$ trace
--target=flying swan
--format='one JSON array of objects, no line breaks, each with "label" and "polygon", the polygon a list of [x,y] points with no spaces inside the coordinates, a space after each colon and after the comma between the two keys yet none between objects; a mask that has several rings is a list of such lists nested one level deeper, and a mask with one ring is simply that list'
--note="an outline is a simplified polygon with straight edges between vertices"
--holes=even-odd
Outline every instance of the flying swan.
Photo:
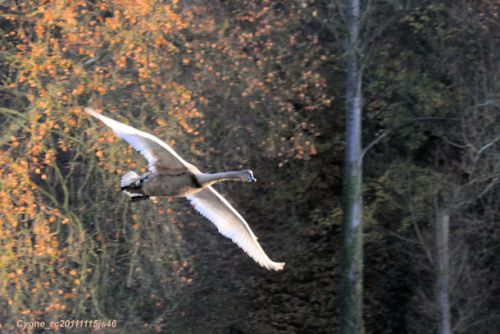
[{"label": "flying swan", "polygon": [[127,172],[121,179],[121,190],[130,197],[132,201],[145,200],[152,196],[161,197],[186,197],[197,211],[215,224],[220,233],[234,242],[240,247],[262,267],[272,270],[283,270],[285,262],[275,262],[270,259],[259,244],[256,237],[245,220],[229,203],[222,195],[212,188],[213,184],[223,181],[257,182],[251,170],[220,172],[222,173],[202,173],[198,168],[182,159],[171,147],[156,137],[152,135],[99,114],[93,108],[85,108],[86,112],[101,121],[113,130],[117,136],[123,139],[146,158],[148,162],[148,173],[141,176],[132,171]]}]

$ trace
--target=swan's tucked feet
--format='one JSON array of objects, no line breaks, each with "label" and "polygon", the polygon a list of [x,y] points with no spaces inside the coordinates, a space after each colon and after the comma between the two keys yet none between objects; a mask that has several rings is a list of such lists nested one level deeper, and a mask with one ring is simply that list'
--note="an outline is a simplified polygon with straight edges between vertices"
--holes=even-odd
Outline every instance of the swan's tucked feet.
[{"label": "swan's tucked feet", "polygon": [[140,201],[147,200],[151,197],[146,195],[142,195],[140,196],[135,196],[131,197],[131,202],[136,202]]}]

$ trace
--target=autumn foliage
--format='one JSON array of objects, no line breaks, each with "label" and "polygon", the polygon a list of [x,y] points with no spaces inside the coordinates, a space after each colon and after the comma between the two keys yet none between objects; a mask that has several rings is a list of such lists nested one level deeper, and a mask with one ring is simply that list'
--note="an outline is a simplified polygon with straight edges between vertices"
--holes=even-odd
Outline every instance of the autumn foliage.
[{"label": "autumn foliage", "polygon": [[[341,209],[344,111],[344,31],[341,1],[182,1],[170,0],[44,1],[12,0],[0,2],[0,333],[17,332],[16,320],[118,319],[117,333],[336,333],[338,324],[339,242]],[[433,199],[453,199],[450,235],[457,251],[450,267],[457,268],[452,310],[457,333],[488,333],[488,328],[498,328],[498,288],[493,285],[500,267],[494,251],[498,244],[498,138],[498,3],[482,1],[406,1],[403,11],[398,2],[373,1],[364,16],[361,34],[368,52],[362,54],[364,98],[363,145],[378,139],[364,157],[364,197],[366,230],[365,319],[367,333],[419,333],[435,326],[432,294],[427,288],[433,284],[432,263],[428,261],[433,228]],[[280,274],[263,271],[179,199],[132,203],[119,192],[119,177],[128,170],[146,172],[145,159],[81,110],[88,105],[116,119],[152,133],[171,144],[183,158],[208,171],[251,167],[259,181],[255,186],[226,185],[219,188],[245,216],[271,258],[287,261],[287,268]],[[481,299],[468,298],[467,291],[474,291]]]},{"label": "autumn foliage", "polygon": [[[144,286],[138,308],[158,298],[155,308],[166,308],[178,289],[191,281],[187,259],[177,227],[160,227],[176,220],[170,203],[157,203],[144,214],[135,214],[126,200],[116,193],[116,178],[129,168],[145,171],[143,160],[124,144],[118,143],[110,131],[95,126],[82,112],[82,106],[91,105],[119,119],[124,115],[137,126],[150,129],[193,158],[212,153],[200,129],[217,129],[207,119],[220,119],[222,109],[247,109],[243,112],[228,113],[230,117],[248,125],[253,119],[263,119],[260,127],[218,128],[239,141],[243,134],[258,136],[255,143],[268,157],[280,157],[277,163],[282,166],[291,159],[304,159],[318,153],[312,139],[319,133],[297,110],[294,104],[300,104],[307,113],[320,110],[331,102],[324,90],[326,81],[316,70],[315,51],[307,53],[307,58],[277,65],[294,50],[282,50],[276,35],[301,52],[295,33],[290,34],[289,20],[297,21],[299,16],[290,12],[281,14],[271,6],[259,7],[251,3],[248,10],[224,17],[215,16],[218,4],[208,9],[196,3],[190,5],[177,2],[131,0],[127,1],[13,1],[2,4],[2,64],[4,105],[1,110],[2,133],[0,192],[1,249],[0,298],[7,302],[0,312],[5,320],[23,316],[44,319],[58,319],[78,316],[111,317],[118,311],[105,308],[111,302],[104,296],[119,288],[123,295],[127,292],[106,279],[125,275],[127,287],[139,278]],[[310,69],[298,75],[296,61],[312,64]],[[289,83],[289,92],[278,93],[276,88]],[[5,321],[1,326],[12,331],[14,322]],[[162,256],[162,262],[151,266],[145,262],[150,261]],[[155,284],[153,277],[160,273],[162,278]],[[157,239],[157,234],[173,242]]]},{"label": "autumn foliage", "polygon": [[[183,66],[183,53],[176,44],[193,16],[192,12],[178,7],[176,2],[166,4],[152,1],[112,1],[95,4],[84,1],[11,2],[3,7],[2,26],[7,33],[2,45],[5,74],[4,90],[8,103],[2,110],[2,126],[10,135],[2,138],[0,191],[2,200],[0,213],[1,231],[1,298],[6,301],[2,314],[4,319],[27,318],[59,319],[91,314],[100,318],[112,316],[104,308],[101,295],[111,293],[101,284],[115,268],[118,258],[130,245],[137,253],[139,215],[130,214],[120,222],[131,226],[108,228],[104,224],[119,224],[112,218],[127,208],[123,199],[109,212],[108,204],[92,202],[101,196],[93,194],[101,187],[114,187],[108,175],[120,174],[126,169],[138,169],[128,147],[112,145],[115,139],[108,131],[96,132],[82,116],[81,104],[104,106],[108,112],[133,108],[138,120],[164,128],[168,126],[173,138],[185,134],[196,144],[202,113],[195,108],[198,102],[189,89],[174,79]],[[175,255],[165,255],[161,269],[179,285],[189,281],[181,272],[186,265]],[[5,330],[13,330],[14,321],[1,324]],[[128,280],[132,279],[133,270],[142,267],[132,263]],[[158,216],[168,209],[158,206]],[[163,279],[158,283],[168,286],[168,281]],[[145,109],[159,112],[143,113]],[[176,239],[174,231],[168,238]]]}]

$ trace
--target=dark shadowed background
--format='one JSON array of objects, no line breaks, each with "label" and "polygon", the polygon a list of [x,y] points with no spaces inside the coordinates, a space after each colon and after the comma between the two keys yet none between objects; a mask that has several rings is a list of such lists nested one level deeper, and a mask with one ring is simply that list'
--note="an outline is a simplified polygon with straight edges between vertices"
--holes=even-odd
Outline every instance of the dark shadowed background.
[{"label": "dark shadowed background", "polygon": [[[12,1],[0,1],[0,332],[16,333],[16,320],[117,319],[117,328],[100,330],[104,333],[338,333],[342,199],[345,70],[342,4],[336,1],[174,1]],[[500,224],[500,26],[498,1],[372,1],[364,2],[362,39],[369,44],[363,57],[364,117],[363,143],[369,149],[364,157],[364,314],[366,333],[433,333],[437,327],[436,294],[440,269],[436,264],[443,207],[449,215],[449,264],[451,321],[454,333],[496,333],[500,325]],[[255,184],[226,184],[217,187],[246,218],[272,260],[288,262],[283,272],[265,271],[182,199],[131,203],[119,190],[119,177],[128,170],[145,171],[145,159],[81,110],[88,104],[111,117],[154,134],[172,145],[182,157],[208,172],[250,167],[259,181]],[[66,332],[85,333],[90,329],[73,329]]]}]

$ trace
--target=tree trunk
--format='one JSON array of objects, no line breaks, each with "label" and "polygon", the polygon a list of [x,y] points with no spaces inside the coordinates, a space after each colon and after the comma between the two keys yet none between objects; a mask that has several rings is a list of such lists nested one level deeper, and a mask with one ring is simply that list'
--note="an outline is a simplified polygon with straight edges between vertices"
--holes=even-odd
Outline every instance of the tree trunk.
[{"label": "tree trunk", "polygon": [[364,332],[363,324],[362,309],[363,239],[362,230],[362,165],[361,142],[361,106],[362,102],[361,85],[361,74],[359,60],[359,0],[349,0],[347,7],[347,17],[348,39],[346,44],[347,72],[346,95],[346,152],[344,190],[343,253],[342,267],[343,281],[341,295],[341,334],[359,334]]},{"label": "tree trunk", "polygon": [[437,271],[436,280],[436,302],[438,309],[438,314],[439,318],[438,323],[438,334],[451,334],[449,291],[449,281],[450,275],[449,260],[450,256],[449,251],[449,211],[438,207],[436,217],[435,241],[436,243],[436,267]]}]

